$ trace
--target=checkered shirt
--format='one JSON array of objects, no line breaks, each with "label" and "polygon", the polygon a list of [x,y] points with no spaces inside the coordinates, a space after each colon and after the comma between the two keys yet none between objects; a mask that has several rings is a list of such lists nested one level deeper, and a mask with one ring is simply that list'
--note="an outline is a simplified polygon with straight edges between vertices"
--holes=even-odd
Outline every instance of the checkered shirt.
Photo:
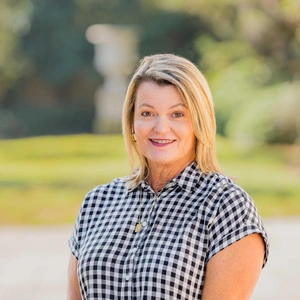
[{"label": "checkered shirt", "polygon": [[[217,253],[231,244],[252,233],[261,233],[265,243],[264,265],[268,257],[269,246],[265,230],[252,199],[238,186],[225,176],[217,173],[205,175],[199,169],[195,161],[172,180],[156,195],[146,180],[133,190],[129,191],[123,179],[119,178],[106,185],[99,186],[88,193],[82,205],[74,230],[69,241],[71,251],[78,260],[78,274],[82,299],[201,299],[207,262]],[[134,229],[139,216],[140,196],[142,194],[142,230],[136,234]]]}]

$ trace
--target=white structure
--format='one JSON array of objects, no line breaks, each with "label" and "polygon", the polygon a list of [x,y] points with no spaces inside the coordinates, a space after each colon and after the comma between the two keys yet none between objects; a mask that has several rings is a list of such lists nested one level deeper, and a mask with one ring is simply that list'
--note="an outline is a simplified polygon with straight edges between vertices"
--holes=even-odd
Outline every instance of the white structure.
[{"label": "white structure", "polygon": [[99,133],[121,133],[121,114],[129,77],[134,70],[138,59],[137,47],[138,43],[138,33],[136,27],[115,25],[96,24],[89,27],[86,32],[86,37],[89,42],[95,45],[95,51],[94,62],[96,70],[104,76],[104,82],[103,86],[99,87],[95,94],[96,114],[94,124],[94,132]]}]

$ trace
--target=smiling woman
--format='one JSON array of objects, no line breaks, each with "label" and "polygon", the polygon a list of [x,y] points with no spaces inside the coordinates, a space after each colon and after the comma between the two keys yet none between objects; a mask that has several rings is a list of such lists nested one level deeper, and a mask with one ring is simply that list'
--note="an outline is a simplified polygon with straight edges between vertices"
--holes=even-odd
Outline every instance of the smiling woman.
[{"label": "smiling woman", "polygon": [[154,191],[157,192],[164,187],[170,179],[174,178],[188,165],[195,159],[195,145],[196,141],[190,112],[187,108],[179,92],[173,85],[169,84],[159,85],[153,82],[145,82],[140,85],[136,95],[136,107],[134,115],[134,124],[133,129],[138,149],[147,160],[147,164],[149,169],[148,180]]},{"label": "smiling woman", "polygon": [[134,167],[134,158],[138,158],[138,167],[127,176],[97,187],[88,193],[82,205],[74,231],[69,241],[71,252],[69,271],[68,299],[204,299],[249,299],[268,256],[269,246],[265,229],[253,201],[245,191],[220,172],[215,151],[215,139],[216,129],[212,98],[207,82],[196,66],[184,58],[169,54],[161,54],[143,58],[129,85],[123,109],[123,133],[129,158]]}]

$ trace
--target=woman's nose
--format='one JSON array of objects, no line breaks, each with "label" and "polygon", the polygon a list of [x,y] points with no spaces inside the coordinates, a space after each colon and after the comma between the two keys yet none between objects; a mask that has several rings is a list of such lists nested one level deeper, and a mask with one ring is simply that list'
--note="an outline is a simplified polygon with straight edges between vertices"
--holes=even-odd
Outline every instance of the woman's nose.
[{"label": "woman's nose", "polygon": [[155,121],[154,130],[155,132],[160,133],[168,132],[170,129],[170,127],[168,119],[164,117],[157,117]]}]

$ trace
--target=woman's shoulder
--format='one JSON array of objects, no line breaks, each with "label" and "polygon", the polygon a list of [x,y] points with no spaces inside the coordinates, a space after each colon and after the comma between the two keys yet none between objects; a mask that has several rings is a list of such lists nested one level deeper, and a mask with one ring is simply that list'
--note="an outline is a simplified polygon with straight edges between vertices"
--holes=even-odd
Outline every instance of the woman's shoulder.
[{"label": "woman's shoulder", "polygon": [[236,182],[230,177],[224,174],[220,173],[209,173],[208,175],[207,173],[205,180],[206,180],[206,184],[214,186],[215,189],[222,193],[225,193],[237,191],[241,192],[246,193],[244,189]]},{"label": "woman's shoulder", "polygon": [[223,208],[227,206],[253,206],[254,202],[248,193],[237,183],[233,179],[226,175],[219,173],[211,173],[206,175],[204,181],[206,189],[210,191],[207,199],[209,203],[207,204],[215,207]]},{"label": "woman's shoulder", "polygon": [[260,217],[255,202],[252,198],[240,185],[235,182],[229,177],[225,175],[216,173],[209,175],[211,180],[216,181],[214,188],[210,194],[206,199],[206,210],[208,210],[213,219],[218,219],[219,217],[221,221],[226,223],[228,221],[230,222],[234,219],[243,221],[243,223],[256,224],[260,224]]}]

